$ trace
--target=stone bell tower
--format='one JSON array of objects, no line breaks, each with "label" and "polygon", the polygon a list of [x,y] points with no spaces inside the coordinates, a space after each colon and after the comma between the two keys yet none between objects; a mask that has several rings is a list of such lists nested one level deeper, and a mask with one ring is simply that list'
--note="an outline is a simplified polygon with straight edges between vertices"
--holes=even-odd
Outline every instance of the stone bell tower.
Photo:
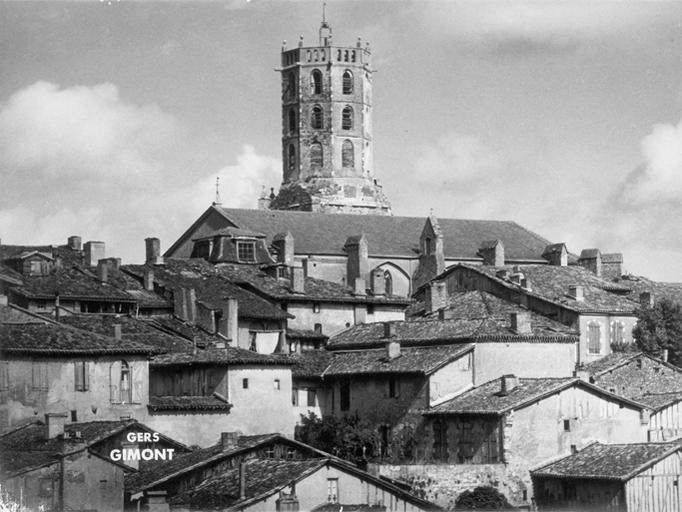
[{"label": "stone bell tower", "polygon": [[305,46],[302,36],[296,48],[288,49],[284,43],[281,54],[282,102],[282,137],[283,181],[279,192],[269,205],[270,209],[385,215],[391,215],[390,205],[373,173],[372,108],[372,83],[371,54],[367,43],[364,47],[359,37],[355,46],[337,46],[333,44],[331,27],[323,17],[317,46]]}]

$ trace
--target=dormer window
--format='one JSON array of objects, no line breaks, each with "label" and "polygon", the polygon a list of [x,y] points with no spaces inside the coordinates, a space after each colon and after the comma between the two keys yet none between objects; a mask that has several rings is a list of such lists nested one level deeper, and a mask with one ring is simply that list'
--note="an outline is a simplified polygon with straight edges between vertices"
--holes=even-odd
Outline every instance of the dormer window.
[{"label": "dormer window", "polygon": [[237,243],[237,249],[238,257],[239,261],[244,262],[255,262],[255,242],[245,242],[241,241]]}]

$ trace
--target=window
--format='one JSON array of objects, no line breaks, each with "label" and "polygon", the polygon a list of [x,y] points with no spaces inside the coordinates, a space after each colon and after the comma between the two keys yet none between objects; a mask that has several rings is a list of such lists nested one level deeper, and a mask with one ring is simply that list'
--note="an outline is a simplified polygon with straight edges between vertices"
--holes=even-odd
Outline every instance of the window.
[{"label": "window", "polygon": [[342,129],[347,130],[351,130],[353,127],[353,109],[349,106],[345,106],[342,111]]},{"label": "window", "polygon": [[384,282],[384,286],[385,294],[388,295],[392,295],[393,293],[393,282],[391,274],[388,270],[385,270],[383,276]]},{"label": "window", "polygon": [[601,353],[600,328],[600,324],[595,322],[591,322],[588,326],[588,353],[593,354],[597,354]]},{"label": "window", "polygon": [[48,390],[47,362],[35,362],[35,360],[32,364],[32,388],[35,390]]},{"label": "window", "polygon": [[323,112],[321,106],[316,105],[312,108],[311,121],[311,129],[323,129]]},{"label": "window", "polygon": [[612,343],[616,343],[620,344],[625,341],[624,336],[624,323],[616,321],[612,323]]},{"label": "window", "polygon": [[322,73],[316,69],[311,72],[311,90],[312,94],[322,94]]},{"label": "window", "polygon": [[75,391],[89,391],[89,371],[88,362],[78,361],[74,362],[75,374]]},{"label": "window", "polygon": [[328,496],[328,503],[338,503],[339,490],[338,487],[338,478],[327,478]]},{"label": "window", "polygon": [[348,380],[343,380],[340,385],[340,407],[341,411],[348,411],[350,408],[350,384]]},{"label": "window", "polygon": [[433,457],[436,460],[445,461],[448,459],[447,440],[447,432],[448,428],[446,421],[441,419],[436,419],[433,424],[433,434],[434,438]]},{"label": "window", "polygon": [[71,410],[70,413],[71,418],[71,422],[77,422],[78,420],[77,414],[77,410]]},{"label": "window", "polygon": [[288,149],[288,167],[290,170],[295,168],[296,166],[296,152],[295,148],[293,144],[289,144]]},{"label": "window", "polygon": [[350,140],[346,139],[342,145],[342,167],[347,168],[354,168],[354,148],[353,144]]},{"label": "window", "polygon": [[255,242],[237,242],[238,260],[246,262],[251,262],[255,261]]},{"label": "window", "polygon": [[570,432],[571,430],[571,424],[570,419],[564,419],[563,422],[563,430],[566,432]]},{"label": "window", "polygon": [[313,388],[308,388],[307,391],[307,406],[310,407],[315,407],[316,405],[316,390]]},{"label": "window", "polygon": [[313,313],[320,313],[320,304],[318,303],[314,303],[313,306]]},{"label": "window", "polygon": [[322,334],[322,325],[321,323],[317,323],[315,324],[314,325],[314,332],[317,334]]},{"label": "window", "polygon": [[389,398],[398,398],[400,394],[400,383],[398,379],[394,377],[390,377],[388,383],[388,394]]},{"label": "window", "polygon": [[298,406],[298,388],[294,388],[296,387],[292,388],[292,405],[294,406]]},{"label": "window", "polygon": [[274,382],[274,389],[276,390],[280,390],[281,388],[281,383],[280,379],[275,379]]},{"label": "window", "polygon": [[244,378],[243,380],[242,378],[242,385],[243,389],[248,389],[249,387],[249,380],[248,378]]},{"label": "window", "polygon": [[426,238],[424,244],[425,255],[430,255],[432,252],[432,241],[430,238]]},{"label": "window", "polygon": [[9,389],[9,362],[3,360],[0,364],[0,391]]},{"label": "window", "polygon": [[296,114],[294,110],[290,110],[288,114],[288,118],[289,130],[290,133],[295,133],[297,128],[296,123]]},{"label": "window", "polygon": [[348,70],[343,73],[342,84],[342,94],[353,94],[353,77],[352,73]]},{"label": "window", "polygon": [[289,97],[293,97],[296,96],[297,87],[296,80],[296,75],[294,72],[290,72],[288,76],[288,89]]},{"label": "window", "polygon": [[132,402],[132,398],[131,394],[132,390],[131,381],[131,369],[127,362],[123,361],[121,363],[120,388],[120,403],[128,403]]}]

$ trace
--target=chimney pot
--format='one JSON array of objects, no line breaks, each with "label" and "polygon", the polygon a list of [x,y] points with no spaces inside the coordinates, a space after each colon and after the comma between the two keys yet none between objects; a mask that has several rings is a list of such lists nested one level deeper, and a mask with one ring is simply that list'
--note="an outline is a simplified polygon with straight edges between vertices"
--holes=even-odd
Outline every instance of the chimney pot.
[{"label": "chimney pot", "polygon": [[295,293],[305,293],[305,279],[304,270],[302,266],[293,266],[291,269],[291,282],[290,289]]},{"label": "chimney pot", "polygon": [[45,422],[47,429],[47,439],[53,439],[61,435],[64,435],[64,429],[67,417],[67,413],[45,413]]},{"label": "chimney pot", "polygon": [[89,241],[84,244],[84,265],[88,267],[94,267],[98,265],[98,261],[105,258],[105,243],[101,241]]},{"label": "chimney pot", "polygon": [[500,388],[500,395],[506,395],[515,389],[518,385],[518,379],[515,375],[511,374],[507,374],[502,376],[500,380],[501,385]]},{"label": "chimney pot", "polygon": [[569,296],[575,300],[580,302],[584,301],[584,289],[582,285],[570,285],[569,288]]},{"label": "chimney pot", "polygon": [[531,317],[530,312],[512,312],[511,315],[511,327],[515,334],[525,335],[532,334]]},{"label": "chimney pot", "polygon": [[246,499],[246,463],[242,461],[239,465],[239,487],[240,499]]},{"label": "chimney pot", "polygon": [[425,300],[425,309],[426,313],[432,313],[442,308],[447,307],[447,290],[446,283],[442,282],[431,282],[426,289],[424,298]]},{"label": "chimney pot", "polygon": [[376,268],[372,273],[372,292],[374,296],[384,296],[386,293],[386,281],[384,277],[384,272],[381,268]]},{"label": "chimney pot", "polygon": [[221,446],[223,450],[231,450],[237,448],[240,435],[240,431],[233,431],[229,432],[221,432]]},{"label": "chimney pot", "polygon": [[226,338],[231,341],[232,345],[238,346],[238,303],[237,299],[232,298],[228,298],[223,301],[222,308],[222,314],[219,323],[219,333]]},{"label": "chimney pot", "polygon": [[365,296],[366,294],[366,286],[365,279],[362,277],[356,277],[354,283],[354,289],[353,291],[354,295],[361,296]]},{"label": "chimney pot", "polygon": [[154,271],[150,268],[145,268],[143,276],[143,281],[144,289],[148,291],[154,291]]},{"label": "chimney pot", "polygon": [[369,277],[369,261],[368,242],[366,236],[363,234],[359,236],[352,236],[347,239],[344,245],[344,250],[347,254],[346,275],[346,281],[350,286],[354,286],[357,278],[361,278],[366,281]]},{"label": "chimney pot", "polygon": [[74,236],[76,235],[68,237],[67,242],[67,246],[71,249],[76,251],[80,251],[82,248],[82,240],[80,236]]},{"label": "chimney pot", "polygon": [[272,245],[277,253],[277,262],[282,263],[288,266],[292,266],[294,263],[295,252],[294,251],[294,240],[293,235],[289,232],[276,234],[273,240]]},{"label": "chimney pot", "polygon": [[396,358],[401,355],[401,345],[399,341],[395,340],[390,340],[386,342],[386,351],[387,359],[391,360]]},{"label": "chimney pot", "polygon": [[108,280],[108,271],[109,267],[105,259],[100,259],[97,264],[97,270],[98,278],[102,283],[106,283]]},{"label": "chimney pot", "polygon": [[163,258],[160,253],[160,239],[155,237],[145,238],[145,245],[146,263],[154,265],[159,264],[163,264]]},{"label": "chimney pot", "polygon": [[662,354],[662,359],[664,362],[668,362],[669,352],[669,350],[667,349],[663,349]]},{"label": "chimney pot", "polygon": [[118,323],[114,324],[113,323],[114,339],[117,341],[121,341],[122,337],[122,325]]}]

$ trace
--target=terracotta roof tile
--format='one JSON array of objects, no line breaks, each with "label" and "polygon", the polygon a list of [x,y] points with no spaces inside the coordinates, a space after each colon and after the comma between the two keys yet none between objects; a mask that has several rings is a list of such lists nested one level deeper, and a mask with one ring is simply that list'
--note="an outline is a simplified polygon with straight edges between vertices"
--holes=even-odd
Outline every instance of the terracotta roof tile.
[{"label": "terracotta roof tile", "polygon": [[328,366],[333,356],[332,352],[322,349],[316,350],[309,350],[299,354],[290,354],[288,357],[293,361],[292,374],[293,378],[321,378],[324,371]]},{"label": "terracotta roof tile", "polygon": [[212,364],[245,365],[284,366],[289,366],[294,364],[288,355],[268,354],[262,354],[237,347],[228,346],[224,349],[214,348],[199,350],[195,353],[189,352],[177,352],[158,355],[152,359],[150,365],[155,366],[164,366],[194,364]]},{"label": "terracotta roof tile", "polygon": [[233,405],[215,396],[150,396],[148,407],[150,411],[167,411],[171,410],[178,411],[208,410],[221,411],[229,411]]}]

